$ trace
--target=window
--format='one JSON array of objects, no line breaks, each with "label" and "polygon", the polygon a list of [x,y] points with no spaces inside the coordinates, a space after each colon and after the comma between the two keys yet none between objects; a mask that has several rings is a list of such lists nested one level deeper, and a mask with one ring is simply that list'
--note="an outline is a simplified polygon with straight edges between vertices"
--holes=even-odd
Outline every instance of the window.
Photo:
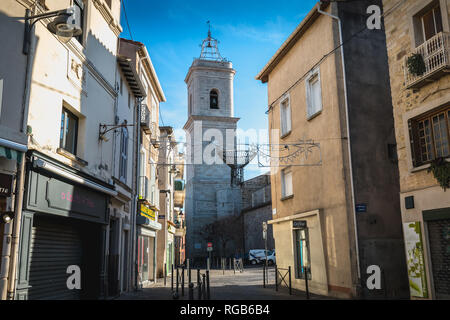
[{"label": "window", "polygon": [[441,109],[409,121],[412,155],[414,166],[420,166],[430,162],[438,158],[445,158],[450,157],[450,107],[446,105],[445,109]]},{"label": "window", "polygon": [[121,133],[120,157],[119,168],[119,178],[123,181],[125,182],[127,178],[127,169],[128,149],[128,132],[127,128],[122,128]]},{"label": "window", "polygon": [[424,41],[428,40],[437,34],[443,31],[442,18],[439,5],[435,6],[423,14],[420,18],[422,26],[422,32]]},{"label": "window", "polygon": [[210,93],[210,109],[219,109],[219,103],[218,101],[219,95],[217,91],[218,90],[213,89]]},{"label": "window", "polygon": [[293,195],[293,190],[292,181],[293,183],[292,174],[292,170],[291,168],[287,168],[281,171],[282,185],[282,198],[285,198]]},{"label": "window", "polygon": [[292,128],[291,121],[291,116],[290,99],[288,98],[281,102],[280,112],[281,122],[281,135],[284,136],[290,133]]},{"label": "window", "polygon": [[306,83],[307,89],[306,87],[307,93],[307,118],[310,119],[322,111],[322,95],[321,90],[320,75],[318,71],[316,71],[307,79]]},{"label": "window", "polygon": [[312,280],[310,267],[309,244],[309,238],[308,231],[305,227],[305,229],[300,229],[294,230],[295,248],[296,252],[295,253],[295,275],[297,279],[305,279],[308,274],[308,280]]},{"label": "window", "polygon": [[78,127],[78,118],[74,114],[67,110],[68,109],[63,108],[61,118],[60,146],[63,149],[76,156],[77,147]]},{"label": "window", "polygon": [[83,0],[74,0],[74,4],[75,10],[78,10],[79,12],[79,17],[81,25],[82,30],[83,30],[82,34],[76,37],[77,41],[81,44],[83,44],[83,41],[85,29],[85,22],[84,24],[85,12],[84,4]]}]

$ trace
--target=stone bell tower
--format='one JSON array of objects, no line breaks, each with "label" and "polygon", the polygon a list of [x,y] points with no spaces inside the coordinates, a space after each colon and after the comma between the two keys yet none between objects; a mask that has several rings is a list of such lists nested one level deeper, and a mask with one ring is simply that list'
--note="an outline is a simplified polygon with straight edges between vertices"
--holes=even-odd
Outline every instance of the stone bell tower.
[{"label": "stone bell tower", "polygon": [[205,226],[226,216],[240,214],[240,188],[231,185],[231,170],[223,161],[217,149],[226,149],[235,148],[236,139],[235,135],[238,118],[234,118],[233,85],[235,72],[232,63],[221,57],[218,48],[218,41],[212,37],[210,29],[207,37],[203,42],[200,57],[194,60],[185,79],[188,91],[188,119],[184,127],[187,139],[186,165],[186,193],[185,208],[187,228],[186,241],[187,258],[204,258],[208,256],[207,247],[208,241],[213,243],[213,256],[224,255],[233,255],[238,244],[228,243],[225,251],[213,237],[205,235]]}]

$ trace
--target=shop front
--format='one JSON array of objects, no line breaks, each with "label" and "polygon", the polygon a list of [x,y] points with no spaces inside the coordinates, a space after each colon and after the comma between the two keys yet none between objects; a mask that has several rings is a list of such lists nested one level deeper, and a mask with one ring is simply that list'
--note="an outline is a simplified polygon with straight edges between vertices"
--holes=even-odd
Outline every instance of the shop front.
[{"label": "shop front", "polygon": [[16,288],[16,299],[45,300],[60,300],[97,299],[104,296],[105,284],[105,255],[106,233],[109,217],[107,205],[111,196],[115,195],[114,187],[86,175],[41,154],[31,152],[27,165],[24,204],[20,237],[19,260]]},{"label": "shop front", "polygon": [[137,240],[137,259],[138,281],[139,286],[143,287],[155,281],[156,277],[156,254],[157,250],[156,246],[157,242],[157,231],[161,230],[162,226],[157,222],[157,211],[143,203],[139,203],[138,207],[137,228],[138,233]]}]

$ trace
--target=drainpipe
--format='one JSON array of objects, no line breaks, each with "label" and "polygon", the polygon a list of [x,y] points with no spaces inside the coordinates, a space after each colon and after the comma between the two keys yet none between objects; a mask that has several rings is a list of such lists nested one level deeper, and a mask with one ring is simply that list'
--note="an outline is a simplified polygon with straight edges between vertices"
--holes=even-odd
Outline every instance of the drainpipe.
[{"label": "drainpipe", "polygon": [[134,198],[133,205],[134,209],[133,214],[133,239],[134,239],[133,243],[134,247],[133,249],[134,259],[131,260],[134,261],[134,279],[135,291],[139,290],[138,289],[138,245],[137,220],[137,206],[139,194],[140,186],[140,180],[139,176],[140,172],[140,148],[141,140],[140,142],[141,120],[141,114],[142,102],[143,98],[139,98],[137,106],[137,118],[135,122],[137,130],[136,131],[137,135],[136,140],[136,176],[136,194]]},{"label": "drainpipe", "polygon": [[358,280],[360,280],[361,276],[360,266],[359,247],[358,235],[356,215],[355,192],[354,188],[353,171],[352,157],[351,142],[350,131],[349,118],[348,97],[348,93],[346,77],[345,59],[343,42],[342,27],[341,19],[337,16],[331,14],[321,10],[320,3],[316,5],[318,13],[328,16],[338,21],[339,27],[340,44],[342,64],[343,80],[344,86],[345,102],[346,124],[348,143],[349,164],[350,170],[351,197],[352,201],[352,208],[354,219],[354,228],[355,238],[356,252],[357,262]]}]

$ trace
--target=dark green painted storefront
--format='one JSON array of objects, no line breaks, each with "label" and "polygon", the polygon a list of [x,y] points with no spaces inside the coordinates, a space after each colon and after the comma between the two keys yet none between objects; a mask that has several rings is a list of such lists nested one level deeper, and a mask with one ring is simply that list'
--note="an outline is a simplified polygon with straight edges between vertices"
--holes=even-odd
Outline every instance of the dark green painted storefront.
[{"label": "dark green painted storefront", "polygon": [[[27,174],[19,253],[19,260],[16,289],[16,299],[43,299],[48,300],[71,299],[97,299],[103,297],[105,290],[105,249],[106,230],[109,219],[107,208],[109,196],[104,193],[74,182],[62,176],[34,166],[32,161],[37,158],[32,154],[31,159],[27,164]],[[71,274],[67,274],[67,268],[73,265],[79,266],[81,273],[81,290],[69,290],[66,283]],[[59,163],[51,162],[55,166],[73,175],[77,173]],[[54,161],[46,158],[47,162]]]}]

